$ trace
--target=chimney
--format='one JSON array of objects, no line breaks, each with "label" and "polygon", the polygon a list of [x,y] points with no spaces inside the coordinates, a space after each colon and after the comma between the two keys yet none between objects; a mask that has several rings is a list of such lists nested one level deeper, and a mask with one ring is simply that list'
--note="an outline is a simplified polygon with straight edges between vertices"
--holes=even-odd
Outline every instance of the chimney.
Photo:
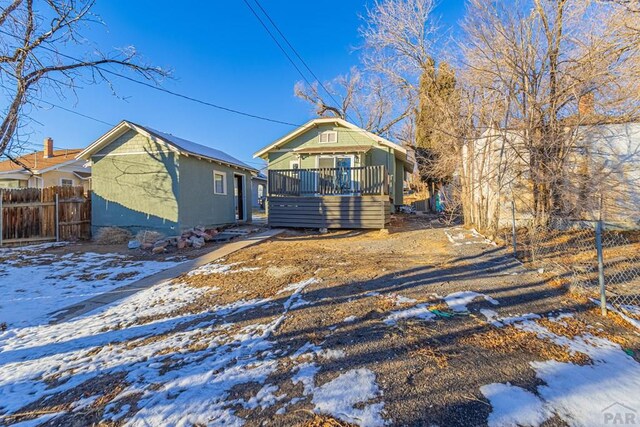
[{"label": "chimney", "polygon": [[44,146],[43,157],[45,158],[49,158],[53,157],[53,140],[51,137],[47,137],[44,141]]},{"label": "chimney", "polygon": [[590,116],[595,114],[595,99],[594,92],[590,91],[583,94],[579,97],[578,102],[578,112],[580,116]]}]

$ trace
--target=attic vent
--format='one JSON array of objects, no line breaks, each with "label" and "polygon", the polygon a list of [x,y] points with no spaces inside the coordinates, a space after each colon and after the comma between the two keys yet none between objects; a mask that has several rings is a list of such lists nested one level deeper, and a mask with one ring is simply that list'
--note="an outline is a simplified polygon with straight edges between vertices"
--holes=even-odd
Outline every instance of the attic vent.
[{"label": "attic vent", "polygon": [[335,131],[324,131],[319,134],[319,142],[322,143],[336,143],[337,141],[337,132]]}]

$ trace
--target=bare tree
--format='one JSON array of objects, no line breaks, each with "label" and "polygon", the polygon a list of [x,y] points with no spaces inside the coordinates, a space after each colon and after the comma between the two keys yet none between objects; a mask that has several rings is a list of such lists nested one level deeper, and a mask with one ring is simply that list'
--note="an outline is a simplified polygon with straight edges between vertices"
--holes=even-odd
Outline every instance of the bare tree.
[{"label": "bare tree", "polygon": [[401,135],[401,130],[394,131],[394,127],[412,114],[412,108],[408,103],[399,101],[406,98],[407,94],[397,87],[386,84],[378,75],[369,75],[364,78],[362,72],[353,66],[349,74],[339,76],[332,80],[321,85],[317,81],[310,86],[300,82],[295,85],[294,90],[295,95],[313,105],[317,116],[333,116],[346,119],[371,132],[388,137],[397,137]]},{"label": "bare tree", "polygon": [[[360,70],[354,68],[347,76],[340,76],[322,85],[315,83],[310,87],[301,83],[296,84],[295,92],[297,96],[311,103],[318,115],[332,115],[349,119],[367,130],[414,145],[416,127],[407,121],[414,117],[420,76],[431,59],[437,25],[433,19],[434,0],[376,0],[363,18],[365,23],[360,32],[363,39],[362,54],[362,66]],[[325,94],[324,87],[331,93]]]},{"label": "bare tree", "polygon": [[[468,182],[468,210],[473,211],[482,206],[484,212],[474,214],[473,221],[481,220],[483,226],[496,228],[503,198],[513,199],[517,196],[531,195],[524,201],[535,221],[544,222],[550,217],[563,211],[567,194],[574,190],[567,172],[586,130],[607,123],[632,120],[638,113],[638,45],[626,31],[627,15],[610,5],[591,1],[565,0],[527,0],[488,2],[480,0],[470,0],[464,26],[467,36],[462,44],[463,64],[458,76],[467,93],[481,94],[474,102],[480,103],[471,107],[475,127],[489,132],[480,140],[466,141],[467,167],[462,169]],[[587,109],[579,109],[580,100],[589,100]],[[514,188],[516,183],[524,184],[521,188]]]},{"label": "bare tree", "polygon": [[363,53],[363,61],[366,69],[385,75],[392,82],[397,86],[417,88],[420,77],[426,69],[432,67],[435,50],[435,45],[438,39],[438,23],[434,17],[435,2],[431,0],[376,0],[371,8],[367,9],[365,25],[360,31],[364,41]]},{"label": "bare tree", "polygon": [[[95,0],[13,0],[0,10],[0,82],[6,103],[2,111],[2,121],[0,125],[0,154],[9,155],[16,147],[16,134],[25,121],[25,107],[30,106],[36,108],[40,105],[37,96],[45,90],[50,90],[60,97],[75,90],[79,81],[90,83],[105,82],[111,86],[110,78],[118,71],[128,71],[152,81],[168,75],[163,69],[141,63],[135,48],[129,47],[107,54],[91,48],[90,43],[82,37],[80,30],[87,25],[99,23],[99,18],[92,13]],[[78,50],[85,50],[85,54],[77,54]]]}]

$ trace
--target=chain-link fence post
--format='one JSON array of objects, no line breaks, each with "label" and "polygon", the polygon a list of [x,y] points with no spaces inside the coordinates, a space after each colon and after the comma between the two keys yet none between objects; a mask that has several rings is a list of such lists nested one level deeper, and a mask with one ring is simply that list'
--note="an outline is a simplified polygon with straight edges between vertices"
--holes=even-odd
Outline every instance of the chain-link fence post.
[{"label": "chain-link fence post", "polygon": [[604,262],[603,258],[602,237],[603,222],[601,219],[596,222],[596,244],[598,267],[598,278],[600,289],[600,298],[601,312],[602,316],[607,316],[606,299],[605,279],[604,272]]},{"label": "chain-link fence post", "polygon": [[515,202],[513,201],[511,202],[512,208],[512,236],[513,254],[516,259],[517,257],[517,240],[516,227],[515,206]]},{"label": "chain-link fence post", "polygon": [[533,222],[530,228],[529,236],[529,243],[531,255],[531,261],[535,263],[536,261],[536,255],[535,251],[536,241],[536,226],[534,222]]}]

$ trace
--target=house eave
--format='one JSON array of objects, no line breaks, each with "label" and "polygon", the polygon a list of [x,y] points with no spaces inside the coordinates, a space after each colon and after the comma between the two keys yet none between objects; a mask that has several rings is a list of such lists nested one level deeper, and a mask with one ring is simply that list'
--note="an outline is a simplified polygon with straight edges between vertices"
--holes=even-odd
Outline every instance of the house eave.
[{"label": "house eave", "polygon": [[232,163],[225,162],[222,160],[206,156],[188,151],[165,139],[160,136],[150,132],[144,128],[129,121],[123,120],[121,123],[105,134],[76,156],[76,159],[90,160],[93,154],[110,144],[114,139],[119,137],[129,130],[133,130],[147,137],[154,141],[159,140],[168,146],[171,151],[189,157],[193,157],[208,161],[233,168],[246,171],[257,174],[259,170],[252,168],[243,166]]},{"label": "house eave", "polygon": [[256,158],[268,159],[268,153],[287,143],[316,126],[320,125],[333,123],[354,131],[361,132],[372,140],[395,151],[405,155],[407,154],[407,150],[403,147],[384,138],[361,128],[343,119],[336,117],[332,117],[328,118],[318,118],[310,121],[254,154],[253,157]]}]

